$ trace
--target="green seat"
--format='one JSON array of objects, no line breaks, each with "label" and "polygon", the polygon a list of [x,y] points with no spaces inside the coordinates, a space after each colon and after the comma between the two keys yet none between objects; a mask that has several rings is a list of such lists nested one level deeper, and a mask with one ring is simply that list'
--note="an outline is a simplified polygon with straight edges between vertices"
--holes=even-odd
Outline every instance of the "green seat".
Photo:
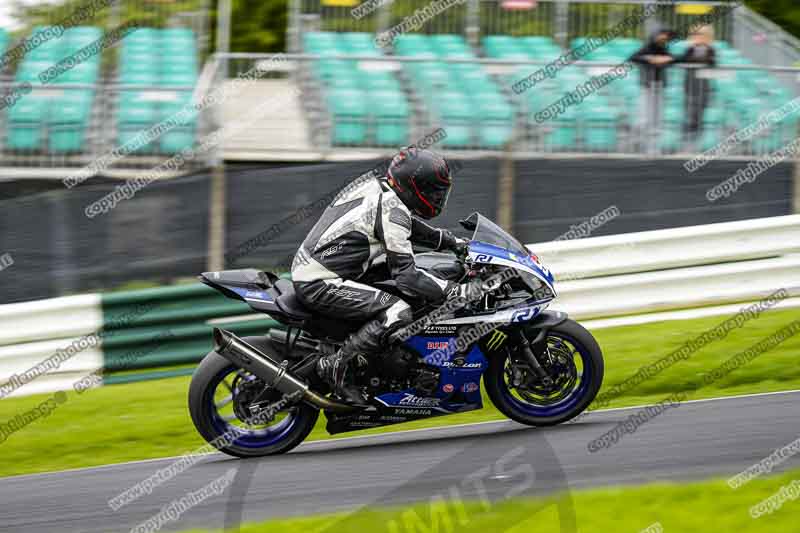
[{"label": "green seat", "polygon": [[447,137],[441,141],[443,147],[463,147],[472,143],[472,128],[473,106],[469,97],[463,93],[454,91],[444,91],[436,94],[433,99],[432,106],[432,111],[440,117],[439,121],[447,132]]},{"label": "green seat", "polygon": [[189,62],[183,61],[173,61],[169,62],[165,61],[160,64],[160,74],[161,78],[169,78],[174,76],[185,77],[197,77],[197,66],[193,61]]},{"label": "green seat", "polygon": [[474,102],[477,109],[477,114],[480,120],[478,130],[478,142],[481,146],[489,148],[501,148],[512,139],[514,130],[514,111],[511,105],[498,93],[487,93],[475,97]]},{"label": "green seat", "polygon": [[121,72],[120,81],[122,84],[135,85],[154,85],[158,80],[158,74],[152,71],[143,72]]},{"label": "green seat", "polygon": [[409,135],[409,108],[408,103],[403,94],[399,92],[383,91],[369,92],[370,108],[372,112],[374,128],[374,143],[381,146],[400,146],[406,143]]},{"label": "green seat", "polygon": [[342,76],[331,78],[327,80],[327,86],[331,88],[340,89],[359,89],[363,88],[361,81],[356,76],[350,75],[342,75]]},{"label": "green seat", "polygon": [[303,45],[304,49],[310,52],[315,52],[318,50],[329,48],[338,48],[339,41],[337,35],[331,32],[308,32],[303,35]]},{"label": "green seat", "polygon": [[177,128],[164,133],[159,138],[159,149],[160,153],[168,155],[173,155],[181,152],[186,149],[192,148],[195,145],[196,135],[194,130],[183,128]]},{"label": "green seat", "polygon": [[52,101],[50,112],[47,121],[49,134],[48,138],[49,152],[56,153],[81,152],[84,148],[86,130],[91,114],[91,107],[94,96],[91,91],[81,90],[71,90]]},{"label": "green seat", "polygon": [[618,120],[616,114],[612,108],[607,105],[600,103],[591,102],[588,106],[583,117],[584,122],[583,135],[583,139],[586,149],[593,151],[603,151],[607,152],[615,150],[617,145]]},{"label": "green seat", "polygon": [[95,63],[83,63],[58,76],[53,82],[57,84],[91,84],[96,83],[98,71],[98,65]]},{"label": "green seat", "polygon": [[400,92],[402,91],[400,82],[395,76],[388,72],[362,73],[359,72],[359,76],[358,81],[361,87],[365,87],[370,90],[381,91],[389,91]]},{"label": "green seat", "polygon": [[430,44],[425,36],[416,34],[405,34],[397,37],[394,41],[394,49],[396,54],[404,56],[426,56],[435,57],[435,53]]},{"label": "green seat", "polygon": [[363,91],[355,89],[336,89],[328,91],[327,98],[328,108],[331,115],[332,129],[332,137],[331,142],[336,145],[342,145],[365,144],[367,137],[367,129],[368,107],[366,96]]},{"label": "green seat", "polygon": [[383,54],[375,44],[373,36],[369,33],[347,32],[340,35],[339,40],[341,44],[340,47],[345,53],[356,55],[361,55],[378,56]]},{"label": "green seat", "polygon": [[159,71],[157,62],[151,58],[146,59],[148,60],[124,61],[120,67],[120,75],[124,80],[127,76],[131,75],[143,73],[151,76],[155,79],[158,75]]},{"label": "green seat", "polygon": [[501,58],[528,58],[529,54],[518,40],[513,37],[504,35],[493,35],[484,37],[482,42],[484,51],[488,57]]},{"label": "green seat", "polygon": [[313,70],[318,78],[322,80],[327,80],[343,76],[356,76],[356,70],[355,61],[351,60],[333,59],[322,59],[314,62]]},{"label": "green seat", "polygon": [[173,86],[177,87],[184,86],[194,86],[197,80],[197,75],[189,72],[167,72],[169,73],[162,72],[159,82],[159,85],[164,86]]},{"label": "green seat", "polygon": [[174,100],[161,103],[158,113],[162,121],[170,118],[177,119],[177,126],[162,134],[158,140],[159,151],[164,154],[170,155],[178,153],[185,149],[190,148],[195,144],[196,134],[196,128],[199,112],[190,107],[192,94],[188,93],[177,93]]},{"label": "green seat", "polygon": [[567,108],[563,113],[549,121],[536,127],[544,129],[544,134],[543,138],[547,151],[557,152],[558,151],[570,151],[576,148],[578,140],[578,124],[576,108],[573,106]]},{"label": "green seat", "polygon": [[[141,92],[123,91],[120,96],[117,115],[118,135],[117,142],[119,146],[123,146],[142,132],[147,130],[158,122],[159,118],[157,106],[154,102],[146,100]],[[152,141],[132,151],[132,153],[151,153],[155,151]]]},{"label": "green seat", "polygon": [[12,150],[38,150],[42,149],[43,134],[42,125],[50,109],[50,98],[30,94],[18,101],[8,111],[8,130],[7,147]]},{"label": "green seat", "polygon": [[473,57],[474,55],[471,49],[462,36],[453,34],[438,34],[430,37],[429,40],[431,47],[439,56],[446,57]]}]

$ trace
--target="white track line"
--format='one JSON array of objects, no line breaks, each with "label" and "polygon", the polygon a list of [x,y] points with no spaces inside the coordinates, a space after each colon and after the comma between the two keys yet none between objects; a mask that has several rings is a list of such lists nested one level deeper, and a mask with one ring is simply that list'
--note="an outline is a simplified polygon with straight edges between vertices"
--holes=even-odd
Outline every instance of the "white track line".
[{"label": "white track line", "polygon": [[[441,426],[437,427],[398,431],[373,435],[367,435],[312,441],[302,444],[301,447],[317,443],[346,442],[356,442],[366,439],[375,439],[376,437],[405,435],[459,428],[477,427],[492,424],[501,424],[511,422],[508,418],[488,421]],[[52,475],[90,470],[96,470],[128,465],[145,464],[155,462],[174,461],[179,459],[183,456],[174,456],[141,460],[79,468],[4,477],[0,477],[0,481],[10,480],[22,478]],[[682,402],[683,404],[712,402],[739,399],[800,393],[800,389],[794,390],[768,392],[689,400]],[[603,409],[586,412],[583,418],[596,414],[638,409],[642,409],[657,404],[647,404],[643,405]],[[204,454],[210,457],[217,455],[228,458],[229,456],[219,452]],[[187,450],[187,454],[192,452]]]},{"label": "white track line", "polygon": [[[586,329],[599,329],[623,326],[643,324],[655,322],[681,320],[731,314],[737,313],[743,308],[759,302],[746,302],[737,304],[681,310],[661,312],[593,320],[578,320]],[[793,297],[779,302],[776,306],[768,309],[763,312],[779,311],[784,309],[800,307],[800,297]]]}]

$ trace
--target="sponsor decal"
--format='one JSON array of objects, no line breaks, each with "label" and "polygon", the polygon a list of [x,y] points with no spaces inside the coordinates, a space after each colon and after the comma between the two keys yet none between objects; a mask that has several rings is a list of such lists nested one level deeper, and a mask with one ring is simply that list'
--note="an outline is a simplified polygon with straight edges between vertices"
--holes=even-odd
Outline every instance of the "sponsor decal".
[{"label": "sponsor decal", "polygon": [[398,415],[426,416],[432,415],[432,411],[429,409],[415,409],[403,408],[399,408],[394,411]]},{"label": "sponsor decal", "polygon": [[456,333],[458,326],[454,325],[433,325],[425,328],[423,333],[430,335],[434,334],[437,335],[453,335]]},{"label": "sponsor decal", "polygon": [[323,259],[329,256],[339,252],[343,247],[346,242],[342,241],[332,246],[321,253],[321,258]]},{"label": "sponsor decal", "polygon": [[333,295],[339,296],[346,299],[358,299],[361,293],[358,291],[345,289],[343,288],[339,289],[335,288],[331,288],[328,292]]},{"label": "sponsor decal", "polygon": [[481,368],[482,366],[480,362],[472,363],[460,363],[451,361],[447,361],[441,364],[443,367],[447,367],[470,368]]},{"label": "sponsor decal", "polygon": [[261,291],[247,291],[243,297],[247,298],[268,299],[266,293]]},{"label": "sponsor decal", "polygon": [[478,384],[474,382],[466,382],[462,387],[463,392],[464,392],[468,393],[477,391],[479,388]]},{"label": "sponsor decal", "polygon": [[454,390],[454,386],[451,384],[445,384],[442,388],[442,390],[446,393],[452,393]]},{"label": "sponsor decal", "polygon": [[532,306],[515,311],[512,315],[510,322],[514,323],[530,321],[538,315],[541,310],[541,306]]},{"label": "sponsor decal", "polygon": [[447,349],[449,345],[449,342],[443,341],[428,341],[427,344],[427,348],[428,350],[432,350]]},{"label": "sponsor decal", "polygon": [[440,403],[440,399],[436,398],[431,398],[419,397],[411,394],[405,393],[405,396],[399,401],[399,405],[409,406],[426,407],[437,407]]},{"label": "sponsor decal", "polygon": [[492,334],[488,340],[486,345],[488,349],[494,350],[500,347],[505,341],[507,337],[507,334],[503,332],[498,330],[494,330]]}]

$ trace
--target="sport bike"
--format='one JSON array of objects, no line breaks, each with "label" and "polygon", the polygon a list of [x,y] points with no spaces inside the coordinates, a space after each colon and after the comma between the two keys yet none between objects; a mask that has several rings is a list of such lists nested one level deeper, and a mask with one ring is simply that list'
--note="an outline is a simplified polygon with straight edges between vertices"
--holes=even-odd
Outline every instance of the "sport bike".
[{"label": "sport bike", "polygon": [[[480,283],[484,291],[472,301],[453,296],[436,308],[417,307],[413,323],[390,334],[383,355],[354,359],[349,376],[367,399],[366,406],[352,406],[332,396],[329,386],[316,376],[315,365],[320,356],[336,352],[346,338],[364,324],[316,314],[299,303],[291,281],[266,272],[249,269],[203,273],[200,280],[229,297],[244,301],[253,309],[269,315],[285,327],[269,329],[265,335],[241,338],[218,327],[213,330],[214,347],[195,370],[188,395],[191,417],[200,435],[220,450],[233,456],[248,457],[285,453],[300,444],[314,428],[321,410],[325,412],[328,432],[334,434],[475,410],[483,407],[481,379],[492,404],[508,418],[530,426],[550,426],[570,420],[586,409],[595,397],[603,381],[604,365],[601,349],[590,332],[562,312],[546,310],[557,294],[552,273],[520,242],[484,216],[474,213],[460,224],[473,233],[464,254],[429,252],[415,255],[417,267],[446,280]],[[391,281],[372,284],[407,299]]]}]

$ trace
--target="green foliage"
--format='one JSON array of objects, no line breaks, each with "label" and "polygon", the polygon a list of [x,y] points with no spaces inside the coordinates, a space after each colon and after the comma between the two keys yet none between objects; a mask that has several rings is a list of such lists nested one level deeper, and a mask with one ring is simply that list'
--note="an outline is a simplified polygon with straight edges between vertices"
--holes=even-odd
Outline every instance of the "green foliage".
[{"label": "green foliage", "polygon": [[744,3],[751,9],[770,19],[782,28],[796,36],[800,37],[800,4],[795,0],[748,0]]},{"label": "green foliage", "polygon": [[288,0],[233,0],[231,43],[231,50],[235,52],[277,52],[284,51],[286,47],[285,42],[287,24]]}]

